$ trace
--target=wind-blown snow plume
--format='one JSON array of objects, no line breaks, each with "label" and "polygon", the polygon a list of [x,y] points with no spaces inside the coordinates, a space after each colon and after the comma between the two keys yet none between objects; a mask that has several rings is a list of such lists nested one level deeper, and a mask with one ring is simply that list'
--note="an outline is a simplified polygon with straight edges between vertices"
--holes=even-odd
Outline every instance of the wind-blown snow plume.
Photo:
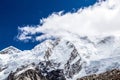
[{"label": "wind-blown snow plume", "polygon": [[[41,24],[34,26],[29,26],[19,27],[19,32],[18,36],[17,36],[19,40],[29,40],[33,39],[38,41],[44,39],[54,37],[68,37],[68,38],[72,35],[72,38],[74,35],[72,34],[82,35],[88,35],[105,34],[113,34],[120,33],[120,0],[105,0],[107,1],[103,1],[97,2],[97,3],[93,5],[82,9],[81,7],[77,12],[72,13],[70,12],[63,14],[62,12],[54,13],[48,17],[41,20]],[[35,34],[40,34],[38,33],[42,33],[42,35],[37,35]]]}]

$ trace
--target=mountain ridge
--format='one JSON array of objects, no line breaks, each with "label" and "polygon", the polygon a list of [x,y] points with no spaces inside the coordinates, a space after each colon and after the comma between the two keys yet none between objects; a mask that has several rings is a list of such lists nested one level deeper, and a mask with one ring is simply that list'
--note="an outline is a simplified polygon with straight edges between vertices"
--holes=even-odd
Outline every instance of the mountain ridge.
[{"label": "mountain ridge", "polygon": [[[39,72],[44,78],[48,78],[48,80],[50,80],[50,75],[54,77],[51,78],[51,80],[55,79],[56,80],[61,80],[56,78],[59,78],[55,75],[56,73],[59,77],[60,78],[68,80],[75,80],[78,78],[92,74],[96,74],[110,70],[118,68],[120,68],[119,58],[120,58],[119,50],[119,46],[120,46],[118,43],[120,43],[118,38],[116,39],[115,37],[107,36],[107,37],[96,39],[98,41],[95,41],[95,39],[91,40],[87,37],[71,40],[64,39],[48,40],[45,41],[37,45],[32,49],[30,50],[26,50],[18,52],[18,53],[13,51],[13,53],[7,54],[0,54],[0,79],[4,80],[8,80],[5,78],[9,77],[9,79],[9,80],[13,80],[10,78],[14,78],[14,80],[19,80],[21,75],[27,75],[28,75],[33,78],[33,76],[30,76],[30,74],[27,74],[30,72],[39,77],[38,74]],[[4,52],[6,49],[11,51],[11,48],[9,48],[9,47],[2,50]],[[16,49],[12,47],[13,50],[17,50],[17,47]],[[112,50],[115,55],[111,53],[113,52],[109,51]],[[17,74],[17,78],[15,77]],[[24,80],[26,76],[24,76]],[[37,79],[39,80],[41,78]],[[115,56],[110,56],[113,55]]]},{"label": "mountain ridge", "polygon": [[[21,53],[19,52],[23,51],[13,46],[8,46],[10,47],[7,47],[1,50],[0,53],[0,54],[4,54],[9,53],[7,54],[17,53]],[[8,53],[8,51],[9,51],[9,52]]]}]

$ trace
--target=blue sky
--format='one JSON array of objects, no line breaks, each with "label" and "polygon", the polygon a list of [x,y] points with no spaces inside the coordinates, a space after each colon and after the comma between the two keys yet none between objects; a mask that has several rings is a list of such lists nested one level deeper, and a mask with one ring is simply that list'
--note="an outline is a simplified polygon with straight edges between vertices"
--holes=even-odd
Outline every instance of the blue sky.
[{"label": "blue sky", "polygon": [[16,47],[22,50],[29,49],[33,48],[35,45],[39,43],[40,42],[27,42],[27,43],[20,41],[16,39],[16,35],[18,34],[18,26],[35,25],[36,25],[40,23],[40,19],[43,18],[47,17],[54,12],[58,12],[63,10],[65,12],[70,12],[78,9],[82,7],[86,7],[87,6],[92,5],[97,1],[95,0],[0,0],[0,50],[6,47],[11,46],[11,45]]}]

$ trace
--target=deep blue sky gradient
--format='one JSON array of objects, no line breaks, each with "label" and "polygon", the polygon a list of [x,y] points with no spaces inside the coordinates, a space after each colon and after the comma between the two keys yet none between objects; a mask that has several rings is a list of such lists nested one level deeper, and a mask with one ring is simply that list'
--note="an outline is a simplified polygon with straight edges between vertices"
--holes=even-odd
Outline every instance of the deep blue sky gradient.
[{"label": "deep blue sky gradient", "polygon": [[43,18],[47,17],[54,12],[58,12],[64,10],[66,12],[70,12],[76,9],[76,10],[82,7],[86,7],[87,6],[92,5],[98,0],[0,0],[0,50],[6,47],[11,46],[11,45],[16,47],[22,50],[31,49],[37,44],[40,42],[30,42],[26,43],[16,40],[15,38],[18,32],[17,27],[18,29],[18,26],[35,25],[39,24],[41,18]]}]

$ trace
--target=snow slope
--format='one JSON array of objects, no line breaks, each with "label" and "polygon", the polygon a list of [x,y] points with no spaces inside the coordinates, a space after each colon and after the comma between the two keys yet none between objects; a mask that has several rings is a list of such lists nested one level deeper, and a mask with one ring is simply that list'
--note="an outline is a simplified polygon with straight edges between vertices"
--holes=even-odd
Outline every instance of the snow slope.
[{"label": "snow slope", "polygon": [[69,80],[69,79],[74,80],[77,78],[95,73],[97,74],[103,72],[108,71],[106,70],[111,70],[115,68],[120,68],[120,38],[115,36],[101,36],[95,37],[97,36],[91,37],[84,36],[82,37],[78,37],[73,39],[61,38],[53,40],[47,40],[37,45],[31,50],[26,50],[22,51],[16,48],[11,46],[0,51],[0,80],[6,80],[6,79],[9,75],[12,72],[16,72],[16,75],[18,75],[29,69],[33,69],[37,66],[39,66],[39,69],[42,70],[44,75],[46,75],[45,71],[49,72],[50,71],[57,69],[61,69],[64,71],[65,77]]}]

